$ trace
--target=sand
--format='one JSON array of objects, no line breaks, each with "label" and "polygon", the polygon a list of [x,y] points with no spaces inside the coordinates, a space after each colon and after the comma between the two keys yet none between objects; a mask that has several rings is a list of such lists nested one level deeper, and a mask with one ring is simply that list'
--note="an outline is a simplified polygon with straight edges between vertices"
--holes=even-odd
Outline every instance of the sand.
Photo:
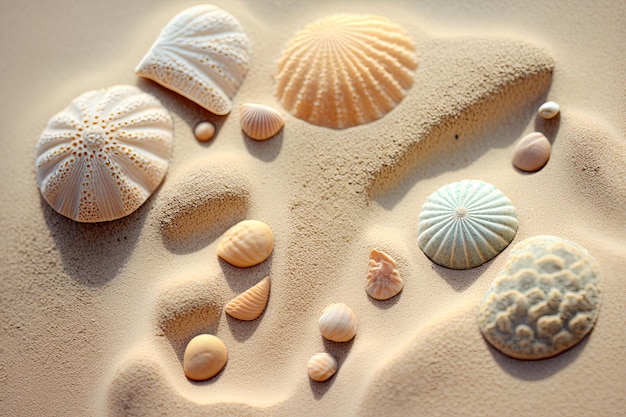
[{"label": "sand", "polygon": [[[380,1],[214,1],[241,21],[254,47],[251,68],[233,103],[258,102],[281,110],[287,122],[281,134],[258,143],[242,135],[236,110],[227,117],[215,116],[155,83],[135,77],[133,69],[170,18],[196,1],[71,2],[61,1],[2,2],[0,18],[1,164],[3,197],[0,201],[0,414],[15,416],[190,416],[213,415],[269,416],[330,415],[518,416],[522,415],[621,416],[626,408],[625,316],[626,224],[626,88],[625,71],[626,5],[610,0],[599,6],[577,2],[513,1],[384,2]],[[59,215],[42,200],[35,181],[34,154],[37,141],[49,118],[83,91],[130,83],[158,97],[174,116],[175,151],[164,183],[142,207],[126,218],[104,224],[80,224]],[[416,44],[418,66],[413,87],[399,106],[378,121],[342,131],[311,125],[286,113],[274,96],[272,75],[283,47],[299,28],[316,19],[338,12],[378,14],[404,27]],[[577,346],[553,358],[534,362],[511,359],[489,346],[481,335],[475,320],[481,298],[516,243],[539,234],[556,235],[584,246],[600,264],[603,304],[594,330]],[[426,198],[440,186],[463,179],[479,179],[496,185],[515,203],[520,226],[512,244],[493,260],[472,270],[452,271],[429,262],[417,245],[417,216]],[[226,228],[243,219],[259,219],[272,226],[276,241],[272,257],[258,266],[240,270],[218,259],[215,249]],[[192,382],[183,375],[182,358],[186,342],[199,333],[217,334],[229,348],[226,369],[208,382]],[[373,301],[364,290],[369,252],[373,247],[393,255],[404,280],[404,290],[390,301]],[[348,304],[359,318],[357,338],[347,343],[324,342],[316,325],[322,309],[334,301]],[[268,307],[259,319],[241,323],[225,314],[221,306],[269,274],[273,282]],[[544,132],[554,147],[548,164],[538,173],[524,174],[512,167],[511,156],[517,140],[536,130]],[[306,373],[307,358],[324,350],[336,356],[338,373],[326,383],[311,382]],[[193,138],[193,127],[201,120],[213,120],[218,133],[204,144]],[[535,116],[537,107],[549,99],[561,104],[561,116],[548,122]]]}]

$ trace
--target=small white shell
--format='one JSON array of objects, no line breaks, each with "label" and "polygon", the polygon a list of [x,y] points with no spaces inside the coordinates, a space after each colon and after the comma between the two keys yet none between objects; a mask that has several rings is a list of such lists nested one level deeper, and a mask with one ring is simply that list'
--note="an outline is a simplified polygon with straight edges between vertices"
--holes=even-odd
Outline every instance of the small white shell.
[{"label": "small white shell", "polygon": [[317,353],[310,358],[307,365],[308,374],[311,379],[315,381],[322,382],[328,380],[336,373],[338,365],[334,357],[328,353],[324,352],[322,353]]},{"label": "small white shell", "polygon": [[251,138],[257,140],[263,140],[268,139],[276,134],[284,125],[284,120],[281,114],[276,110],[270,107],[264,105],[251,103],[246,103],[241,105],[239,109],[240,113],[240,124],[243,131]]},{"label": "small white shell", "polygon": [[194,337],[188,344],[185,350],[183,360],[183,367],[185,375],[190,379],[198,381],[202,381],[211,378],[220,372],[224,367],[227,361],[227,349],[223,342],[217,336],[206,334],[202,334]]},{"label": "small white shell", "polygon": [[560,111],[560,107],[556,102],[550,101],[549,101],[540,106],[538,110],[538,114],[543,118],[545,119],[549,119],[553,118],[558,115]]},{"label": "small white shell", "polygon": [[320,331],[323,337],[331,341],[338,342],[346,342],[350,340],[355,336],[357,329],[357,322],[356,317],[352,309],[345,304],[341,303],[334,303],[325,308],[319,320],[319,325]]},{"label": "small white shell", "polygon": [[235,318],[241,320],[248,321],[257,319],[263,312],[267,304],[270,288],[270,278],[266,277],[260,282],[243,293],[239,295],[229,302],[225,307],[226,313]]},{"label": "small white shell", "polygon": [[216,130],[215,126],[212,122],[208,121],[204,121],[198,123],[194,128],[194,135],[198,141],[204,142],[208,141],[212,139],[214,135]]},{"label": "small white shell", "polygon": [[271,228],[265,223],[257,220],[244,220],[231,227],[225,234],[218,246],[217,251],[218,256],[233,265],[240,267],[248,267],[256,265],[266,260],[270,255],[273,249],[274,239]]},{"label": "small white shell", "polygon": [[366,292],[373,298],[379,300],[386,300],[391,298],[398,294],[403,289],[403,282],[398,271],[394,260],[390,256],[383,252],[373,249],[370,254],[369,267],[369,272],[366,279]]},{"label": "small white shell", "polygon": [[533,132],[521,139],[513,151],[513,157],[512,162],[515,167],[522,171],[529,172],[534,172],[539,170],[549,161],[551,150],[551,145],[547,138],[541,133],[537,132]]}]

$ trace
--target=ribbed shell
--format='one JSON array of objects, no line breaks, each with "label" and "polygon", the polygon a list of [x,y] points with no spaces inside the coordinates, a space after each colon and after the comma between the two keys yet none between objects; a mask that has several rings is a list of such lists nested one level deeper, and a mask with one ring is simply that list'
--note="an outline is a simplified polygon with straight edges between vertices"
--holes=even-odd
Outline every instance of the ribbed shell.
[{"label": "ribbed shell", "polygon": [[249,41],[240,24],[232,15],[213,5],[199,5],[185,10],[173,18],[162,31],[157,39],[135,70],[138,75],[151,79],[195,102],[215,114],[222,115],[229,113],[232,107],[231,100],[242,83],[249,69],[250,50]]},{"label": "ribbed shell", "polygon": [[36,172],[38,185],[44,199],[59,213],[78,222],[98,222],[118,219],[131,213],[144,203],[163,180],[168,166],[173,144],[173,125],[171,116],[156,98],[132,86],[120,85],[105,89],[86,92],[72,101],[68,107],[50,119],[38,142],[36,154]]},{"label": "ribbed shell", "polygon": [[336,342],[346,342],[350,340],[355,336],[357,328],[357,322],[356,317],[352,309],[345,304],[341,303],[334,303],[325,308],[319,320],[319,326],[322,336],[327,339]]},{"label": "ribbed shell", "polygon": [[278,64],[276,75],[276,95],[284,107],[295,116],[313,124],[333,128],[345,128],[370,122],[378,119],[390,111],[402,100],[413,83],[413,75],[417,65],[414,45],[405,31],[399,26],[382,17],[365,15],[343,15],[330,16],[310,23],[294,36],[283,52]]},{"label": "ribbed shell", "polygon": [[320,382],[328,380],[336,373],[338,365],[334,357],[328,353],[325,352],[321,353],[317,353],[310,358],[307,365],[308,374],[312,380]]},{"label": "ribbed shell", "polygon": [[274,240],[272,230],[266,223],[255,220],[245,220],[235,225],[228,230],[218,245],[217,251],[217,255],[234,266],[243,267],[248,267],[256,265],[266,260],[270,255],[273,249]]},{"label": "ribbed shell", "polygon": [[372,250],[370,255],[369,266],[369,271],[366,280],[366,292],[373,298],[379,300],[386,300],[391,298],[398,294],[403,289],[403,281],[396,267],[395,261],[386,253],[376,250]]},{"label": "ribbed shell", "polygon": [[423,252],[434,262],[442,266],[453,269],[469,269],[480,265],[490,260],[503,250],[514,238],[518,225],[516,210],[509,199],[493,185],[479,180],[464,180],[444,186],[429,196],[422,208],[418,220],[418,243]]},{"label": "ribbed shell", "polygon": [[239,109],[240,113],[240,124],[243,131],[251,138],[257,140],[263,140],[268,139],[276,134],[284,125],[284,120],[282,116],[279,112],[272,108],[261,104],[246,103],[241,105]]},{"label": "ribbed shell", "polygon": [[266,277],[257,284],[233,299],[225,307],[226,313],[235,318],[241,320],[248,321],[257,319],[263,312],[266,307],[268,300],[270,288],[270,278]]}]

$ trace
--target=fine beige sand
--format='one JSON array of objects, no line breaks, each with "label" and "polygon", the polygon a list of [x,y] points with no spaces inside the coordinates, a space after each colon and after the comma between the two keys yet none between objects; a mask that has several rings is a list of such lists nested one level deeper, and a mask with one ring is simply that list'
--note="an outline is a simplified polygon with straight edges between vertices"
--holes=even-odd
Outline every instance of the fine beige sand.
[{"label": "fine beige sand", "polygon": [[[626,3],[615,0],[597,6],[577,1],[390,1],[220,0],[213,2],[239,19],[253,45],[251,69],[234,99],[235,109],[229,116],[215,116],[167,89],[136,76],[133,69],[172,16],[198,2],[190,1],[0,1],[0,125],[2,189],[0,208],[0,416],[408,416],[622,416],[626,407],[626,140]],[[171,112],[175,123],[174,154],[164,183],[146,203],[130,216],[109,223],[81,224],[60,216],[41,197],[35,179],[35,145],[49,118],[81,93],[118,84],[131,84],[158,97]],[[315,126],[287,114],[274,96],[273,74],[285,43],[306,23],[334,13],[377,14],[403,26],[415,43],[418,62],[414,85],[398,107],[377,121],[341,131]],[[583,245],[599,263],[603,301],[596,327],[581,343],[554,358],[533,362],[510,359],[483,340],[475,320],[481,298],[505,262],[512,247],[523,239],[546,233]],[[417,217],[426,198],[440,186],[463,179],[479,179],[494,184],[510,198],[518,211],[519,229],[511,245],[491,262],[467,271],[454,271],[433,264],[417,246]],[[273,228],[276,242],[272,256],[260,265],[242,270],[216,258],[218,240],[228,227],[243,219],[263,220]],[[229,359],[223,371],[208,382],[192,382],[183,375],[182,361],[185,344],[200,332],[218,335],[228,347]],[[364,291],[369,252],[375,247],[394,256],[406,287],[389,301],[373,301]],[[284,113],[286,125],[279,135],[263,143],[250,140],[241,132],[236,107],[245,102],[268,104]],[[356,339],[344,344],[322,340],[316,323],[324,307],[333,302],[347,303],[360,322]],[[269,275],[273,281],[268,306],[259,320],[241,322],[223,313],[223,304]],[[549,163],[538,173],[524,174],[511,165],[512,150],[519,139],[533,131],[545,132],[553,147]],[[325,350],[338,358],[339,370],[330,381],[311,382],[305,369],[309,356]],[[206,144],[193,138],[192,127],[201,120],[215,121],[219,132]],[[535,116],[538,106],[549,99],[561,104],[560,117],[546,121]]]}]

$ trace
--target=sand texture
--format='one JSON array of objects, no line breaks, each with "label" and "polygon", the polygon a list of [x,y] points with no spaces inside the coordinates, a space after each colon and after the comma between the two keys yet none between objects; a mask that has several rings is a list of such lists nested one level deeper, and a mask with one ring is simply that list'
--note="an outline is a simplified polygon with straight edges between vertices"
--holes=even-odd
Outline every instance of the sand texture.
[{"label": "sand texture", "polygon": [[[626,78],[626,4],[616,0],[597,6],[576,1],[392,1],[217,0],[213,3],[235,16],[251,41],[250,69],[234,97],[232,113],[218,117],[181,96],[135,74],[134,69],[170,18],[197,2],[153,0],[89,2],[0,0],[1,182],[0,225],[0,415],[15,416],[388,416],[488,416],[557,415],[619,417],[626,408],[626,313]],[[34,161],[37,142],[49,119],[81,93],[120,84],[132,85],[158,98],[174,119],[174,149],[165,180],[145,204],[127,217],[104,223],[77,223],[58,214],[44,201],[37,187]],[[417,64],[412,87],[396,107],[377,120],[345,129],[333,129],[308,123],[286,112],[274,94],[277,61],[292,36],[307,23],[337,13],[373,14],[387,18],[404,29],[415,44]],[[525,362],[505,356],[482,337],[476,319],[482,297],[505,264],[513,245],[536,235],[555,235],[584,247],[597,262],[602,303],[595,327],[579,344],[553,358]],[[489,262],[468,270],[449,270],[430,261],[417,245],[417,218],[427,197],[444,185],[466,179],[484,180],[501,190],[514,204],[520,226],[511,244]],[[218,257],[215,251],[225,230],[244,219],[260,220],[272,227],[274,250],[266,261],[249,268],[234,267]],[[185,344],[202,332],[219,336],[229,351],[225,368],[208,382],[191,381],[182,373]],[[393,257],[405,287],[388,301],[373,300],[365,291],[369,254],[374,248]],[[259,103],[281,111],[285,127],[268,141],[254,141],[241,131],[238,107],[244,103]],[[342,344],[321,337],[317,321],[326,305],[345,302],[359,319],[356,338]],[[512,153],[521,137],[541,131],[553,146],[548,164],[536,173],[524,173],[511,165]],[[267,306],[256,321],[240,321],[223,312],[225,304],[269,276],[272,284]],[[307,376],[307,361],[319,351],[335,356],[339,370],[326,382],[315,382]],[[193,126],[206,119],[216,125],[215,137],[206,143],[194,139]],[[548,121],[537,116],[537,108],[549,99],[560,104],[561,114]]]}]

